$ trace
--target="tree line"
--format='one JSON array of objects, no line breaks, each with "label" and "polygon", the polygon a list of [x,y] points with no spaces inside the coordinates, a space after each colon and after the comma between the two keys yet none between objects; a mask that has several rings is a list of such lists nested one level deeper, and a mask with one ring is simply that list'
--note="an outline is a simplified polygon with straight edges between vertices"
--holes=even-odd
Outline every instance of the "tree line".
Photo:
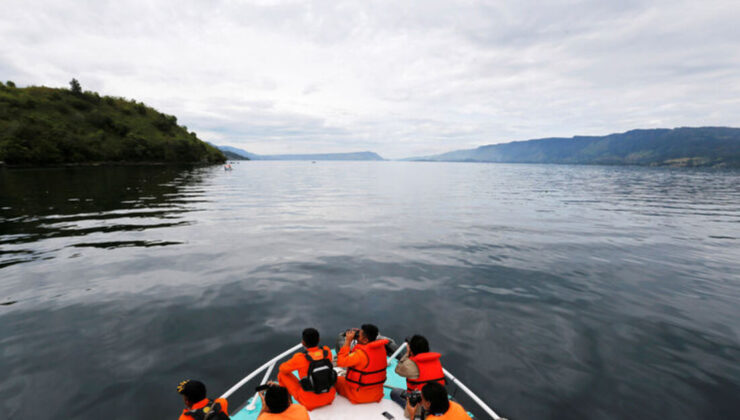
[{"label": "tree line", "polygon": [[12,81],[0,82],[0,160],[8,164],[27,164],[31,165],[102,162],[166,162],[219,163],[225,161],[225,156],[216,148],[200,140],[194,132],[189,132],[185,126],[180,126],[175,116],[165,114],[132,99],[100,95],[96,92],[84,91],[77,79],[72,79],[69,89],[65,89],[34,86],[19,88]]}]

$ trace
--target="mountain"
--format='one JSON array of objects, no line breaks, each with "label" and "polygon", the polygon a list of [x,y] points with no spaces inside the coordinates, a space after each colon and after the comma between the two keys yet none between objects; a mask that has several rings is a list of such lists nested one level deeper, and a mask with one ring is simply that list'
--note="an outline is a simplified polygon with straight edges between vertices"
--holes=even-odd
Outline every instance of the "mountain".
[{"label": "mountain", "polygon": [[339,153],[317,154],[290,154],[268,155],[259,155],[247,152],[245,150],[229,146],[217,146],[221,151],[234,153],[253,160],[294,160],[339,161],[379,161],[384,159],[376,153],[367,151],[363,152]]},{"label": "mountain", "polygon": [[221,150],[228,160],[252,160],[247,157],[240,154],[225,150]]},{"label": "mountain", "polygon": [[366,151],[364,152],[338,153],[320,154],[292,154],[270,155],[260,155],[258,159],[265,160],[299,160],[344,161],[381,161],[385,159],[373,152]]},{"label": "mountain", "polygon": [[106,162],[165,162],[218,163],[226,160],[222,152],[202,141],[185,127],[177,124],[177,117],[165,114],[134,100],[100,95],[94,92],[82,91],[77,80],[73,80],[70,90],[37,86],[18,88],[12,82],[0,83],[0,161],[10,164],[32,165],[46,164]]},{"label": "mountain", "polygon": [[235,155],[241,156],[242,158],[246,158],[250,160],[258,160],[259,156],[238,148],[229,146],[222,146],[212,145],[219,149],[223,152],[228,152]]},{"label": "mountain", "polygon": [[438,155],[403,159],[417,161],[454,161],[477,162],[586,164],[625,165],[715,167],[740,167],[740,129],[724,127],[707,127],[693,128],[686,127],[673,129],[641,129],[604,136],[578,136],[570,138],[547,138],[482,146],[475,149],[459,150]]}]

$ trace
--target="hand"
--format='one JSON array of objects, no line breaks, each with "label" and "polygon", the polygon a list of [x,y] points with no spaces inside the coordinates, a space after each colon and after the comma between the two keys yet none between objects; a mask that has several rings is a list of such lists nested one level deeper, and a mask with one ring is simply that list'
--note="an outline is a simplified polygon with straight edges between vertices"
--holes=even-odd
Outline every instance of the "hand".
[{"label": "hand", "polygon": [[261,401],[261,408],[260,413],[267,412],[269,412],[267,408],[267,406],[264,400],[264,391],[261,391],[257,394],[259,394]]},{"label": "hand", "polygon": [[345,340],[351,341],[354,340],[357,333],[357,331],[353,329],[346,332]]},{"label": "hand", "polygon": [[358,330],[352,329],[345,331],[345,339],[344,346],[349,346],[355,338]]},{"label": "hand", "polygon": [[407,417],[410,419],[414,419],[415,417],[416,410],[416,406],[411,406],[409,402],[409,398],[407,395],[406,400],[406,405],[404,409]]}]

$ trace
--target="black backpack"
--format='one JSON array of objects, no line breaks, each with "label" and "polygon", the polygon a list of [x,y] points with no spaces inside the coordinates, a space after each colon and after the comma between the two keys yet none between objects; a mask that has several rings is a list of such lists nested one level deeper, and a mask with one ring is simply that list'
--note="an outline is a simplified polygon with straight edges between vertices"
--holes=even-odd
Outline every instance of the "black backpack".
[{"label": "black backpack", "polygon": [[333,365],[326,349],[323,349],[323,358],[316,360],[312,359],[307,350],[304,350],[304,354],[309,362],[308,375],[300,380],[303,390],[319,394],[329,392],[337,380],[337,374],[333,367]]},{"label": "black backpack", "polygon": [[220,403],[215,403],[211,400],[209,400],[209,404],[202,408],[188,411],[184,414],[196,420],[230,420],[230,418],[227,414],[222,411]]}]

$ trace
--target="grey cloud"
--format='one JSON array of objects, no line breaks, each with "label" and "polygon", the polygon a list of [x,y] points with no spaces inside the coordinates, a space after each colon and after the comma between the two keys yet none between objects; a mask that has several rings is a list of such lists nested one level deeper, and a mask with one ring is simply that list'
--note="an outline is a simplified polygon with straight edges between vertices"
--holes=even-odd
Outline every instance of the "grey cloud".
[{"label": "grey cloud", "polygon": [[260,153],[346,151],[370,148],[387,157],[427,154],[497,142],[537,137],[608,133],[639,127],[694,125],[734,125],[740,106],[740,31],[740,5],[735,1],[638,0],[614,1],[429,1],[420,2],[376,1],[262,1],[192,0],[153,2],[142,0],[25,1],[5,0],[0,25],[0,47],[0,79],[14,79],[17,83],[65,86],[73,76],[81,80],[84,88],[142,100],[170,114],[209,141],[224,142]]}]

